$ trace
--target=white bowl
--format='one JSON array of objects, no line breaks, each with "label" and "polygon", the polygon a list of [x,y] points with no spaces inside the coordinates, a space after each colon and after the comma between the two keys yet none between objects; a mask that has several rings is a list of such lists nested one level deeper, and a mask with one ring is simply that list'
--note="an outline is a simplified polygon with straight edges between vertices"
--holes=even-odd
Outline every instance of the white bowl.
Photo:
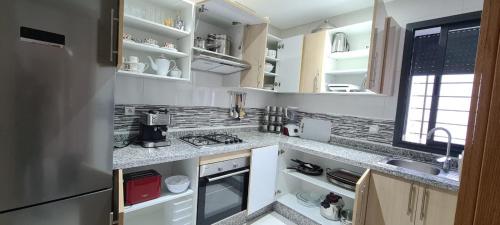
[{"label": "white bowl", "polygon": [[270,63],[266,63],[265,66],[264,70],[266,71],[264,72],[271,72],[273,70],[274,66],[274,65]]},{"label": "white bowl", "polygon": [[166,185],[168,190],[173,193],[181,193],[187,190],[190,184],[190,182],[189,177],[181,175],[177,175],[175,176],[168,177],[165,179],[165,183]]}]

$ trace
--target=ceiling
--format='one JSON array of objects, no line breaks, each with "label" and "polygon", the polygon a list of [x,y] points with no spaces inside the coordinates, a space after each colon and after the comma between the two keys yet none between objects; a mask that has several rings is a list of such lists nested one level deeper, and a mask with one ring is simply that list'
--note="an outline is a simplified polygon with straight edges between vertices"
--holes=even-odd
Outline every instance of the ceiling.
[{"label": "ceiling", "polygon": [[316,21],[338,15],[370,7],[373,5],[373,0],[235,0],[238,2],[252,9],[260,16],[269,16],[272,25],[282,30]]}]

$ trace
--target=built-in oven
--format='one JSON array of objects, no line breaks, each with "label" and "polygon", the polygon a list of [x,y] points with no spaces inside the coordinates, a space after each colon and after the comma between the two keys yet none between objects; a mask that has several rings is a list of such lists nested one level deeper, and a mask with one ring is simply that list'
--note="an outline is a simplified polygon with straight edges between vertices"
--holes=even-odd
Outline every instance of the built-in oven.
[{"label": "built-in oven", "polygon": [[243,157],[202,165],[200,166],[198,196],[197,219],[197,225],[208,225],[226,218],[247,209],[247,201],[249,177],[249,168],[250,162],[248,157]]}]

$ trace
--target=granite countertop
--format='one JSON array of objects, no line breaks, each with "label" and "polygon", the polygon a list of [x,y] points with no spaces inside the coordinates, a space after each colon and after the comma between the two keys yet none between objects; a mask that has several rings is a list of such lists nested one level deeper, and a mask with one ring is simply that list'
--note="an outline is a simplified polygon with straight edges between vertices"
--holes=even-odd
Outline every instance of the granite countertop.
[{"label": "granite countertop", "polygon": [[123,169],[156,164],[186,159],[203,156],[255,148],[280,144],[280,149],[289,150],[296,150],[352,165],[370,169],[421,183],[430,185],[434,187],[446,189],[452,191],[458,191],[459,183],[457,180],[458,176],[457,172],[451,172],[442,176],[436,176],[382,163],[380,163],[388,157],[383,155],[348,148],[331,144],[298,138],[253,131],[254,132],[246,132],[236,133],[244,142],[240,144],[224,145],[219,146],[198,148],[177,139],[172,138],[172,145],[165,147],[149,149],[134,145],[115,150],[113,154],[113,169]]}]

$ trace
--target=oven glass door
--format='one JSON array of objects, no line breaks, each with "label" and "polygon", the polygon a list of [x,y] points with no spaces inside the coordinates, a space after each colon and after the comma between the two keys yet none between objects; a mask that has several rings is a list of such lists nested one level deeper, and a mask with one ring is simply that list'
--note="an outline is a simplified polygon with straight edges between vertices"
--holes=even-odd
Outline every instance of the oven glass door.
[{"label": "oven glass door", "polygon": [[248,185],[249,177],[249,169],[247,168],[240,169],[231,171],[206,177],[201,177],[199,181],[197,220],[197,225],[206,225],[211,224],[247,209],[247,204]]}]

